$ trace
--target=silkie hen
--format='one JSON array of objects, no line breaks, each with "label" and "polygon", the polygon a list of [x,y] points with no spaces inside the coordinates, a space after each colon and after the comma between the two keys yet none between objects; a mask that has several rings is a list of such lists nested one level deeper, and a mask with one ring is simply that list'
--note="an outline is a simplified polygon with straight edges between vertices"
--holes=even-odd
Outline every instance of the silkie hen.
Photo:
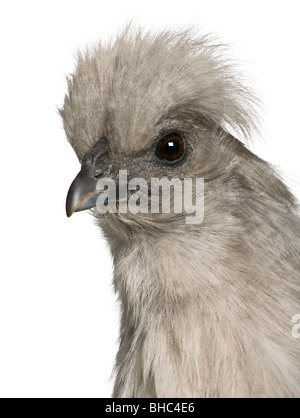
[{"label": "silkie hen", "polygon": [[[299,296],[300,284],[300,220],[296,200],[271,165],[249,151],[241,141],[255,132],[256,121],[255,100],[226,58],[222,58],[223,47],[217,45],[208,37],[194,38],[189,30],[177,33],[169,31],[154,35],[127,27],[112,43],[100,44],[78,55],[77,69],[68,80],[68,90],[61,113],[67,137],[82,164],[82,169],[72,184],[67,199],[67,214],[94,207],[102,193],[96,183],[104,177],[114,180],[117,186],[115,213],[101,213],[95,207],[92,211],[109,244],[114,263],[114,286],[121,303],[120,347],[116,359],[114,397],[298,397],[300,393],[300,340],[292,337],[292,317],[300,312]],[[201,223],[186,223],[186,212],[176,213],[172,202],[170,212],[164,214],[160,206],[158,213],[123,212],[118,209],[122,199],[118,190],[121,170],[127,170],[128,179],[143,178],[149,186],[152,178],[204,179],[204,215]],[[144,194],[151,200],[151,186]],[[129,189],[128,199],[134,195]]]}]

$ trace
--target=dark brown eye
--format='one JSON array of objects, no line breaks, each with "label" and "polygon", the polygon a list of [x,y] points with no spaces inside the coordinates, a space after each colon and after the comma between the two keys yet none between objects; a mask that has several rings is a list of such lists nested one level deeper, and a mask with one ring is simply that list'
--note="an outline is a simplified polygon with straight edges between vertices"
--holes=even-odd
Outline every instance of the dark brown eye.
[{"label": "dark brown eye", "polygon": [[163,138],[159,144],[158,148],[159,156],[168,161],[173,161],[177,160],[184,155],[184,142],[182,138],[177,134],[174,133],[167,136]]}]

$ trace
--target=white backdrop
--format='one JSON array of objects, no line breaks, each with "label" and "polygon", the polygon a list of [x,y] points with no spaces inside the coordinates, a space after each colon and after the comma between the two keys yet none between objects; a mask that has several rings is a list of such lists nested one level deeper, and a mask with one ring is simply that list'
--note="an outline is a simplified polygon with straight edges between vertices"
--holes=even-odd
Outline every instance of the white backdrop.
[{"label": "white backdrop", "polygon": [[195,25],[203,32],[215,32],[222,41],[233,46],[233,56],[245,62],[244,67],[265,105],[263,132],[264,141],[251,145],[252,149],[264,158],[280,167],[293,191],[300,197],[299,134],[300,61],[299,56],[299,1],[235,0],[186,0],[181,2],[153,0],[147,2],[128,0],[103,0],[18,1],[0,2],[0,26],[1,60],[0,68],[1,152],[0,175],[1,182],[0,345],[0,397],[110,397],[112,387],[110,376],[117,347],[118,329],[118,313],[116,300],[111,288],[112,268],[109,252],[89,214],[80,212],[68,220],[65,214],[65,199],[69,184],[80,168],[75,155],[65,138],[60,118],[56,112],[56,106],[61,106],[66,88],[65,75],[74,69],[74,51],[87,43],[114,33],[131,19],[149,29]]}]

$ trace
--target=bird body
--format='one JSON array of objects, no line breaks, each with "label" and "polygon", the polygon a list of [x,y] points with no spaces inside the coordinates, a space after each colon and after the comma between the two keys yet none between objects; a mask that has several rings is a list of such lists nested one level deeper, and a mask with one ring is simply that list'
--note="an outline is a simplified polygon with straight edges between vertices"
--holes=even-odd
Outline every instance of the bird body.
[{"label": "bird body", "polygon": [[[101,213],[93,208],[94,216],[109,244],[114,262],[114,287],[119,297],[121,310],[120,345],[116,360],[114,397],[298,397],[300,393],[300,341],[292,336],[292,317],[300,312],[300,221],[297,202],[271,165],[250,152],[236,136],[250,136],[255,127],[254,99],[227,61],[220,56],[220,47],[206,37],[192,38],[190,32],[147,34],[127,28],[114,43],[97,46],[79,55],[77,69],[69,81],[69,90],[61,113],[68,138],[82,164],[82,170],[70,188],[67,205],[68,213],[95,206],[97,172],[118,180],[118,170],[127,170],[130,178],[143,177],[148,183],[152,177],[204,178],[204,217],[200,224],[187,225],[184,213]],[[185,152],[178,159],[162,154],[162,144],[173,144],[178,140]]]}]

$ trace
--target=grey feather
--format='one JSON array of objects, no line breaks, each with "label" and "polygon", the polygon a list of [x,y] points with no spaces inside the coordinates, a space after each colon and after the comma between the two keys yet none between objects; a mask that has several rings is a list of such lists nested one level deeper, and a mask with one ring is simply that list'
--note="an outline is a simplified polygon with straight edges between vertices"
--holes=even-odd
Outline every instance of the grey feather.
[{"label": "grey feather", "polygon": [[[68,91],[61,113],[68,139],[80,160],[104,134],[108,138],[110,159],[120,168],[127,168],[131,175],[145,178],[169,176],[201,177],[205,179],[205,217],[200,225],[186,226],[183,214],[99,214],[95,209],[93,213],[109,244],[114,262],[114,286],[121,304],[120,346],[115,365],[114,397],[300,397],[300,340],[292,337],[292,316],[300,313],[300,218],[296,200],[272,167],[247,149],[242,140],[251,137],[257,126],[257,102],[252,93],[244,86],[234,68],[224,56],[224,48],[209,37],[194,38],[189,30],[177,33],[168,31],[155,35],[127,27],[114,42],[99,44],[79,54],[76,71],[68,80]],[[189,147],[186,157],[180,165],[166,166],[153,158],[153,147],[160,136],[171,128],[183,132]]]}]

